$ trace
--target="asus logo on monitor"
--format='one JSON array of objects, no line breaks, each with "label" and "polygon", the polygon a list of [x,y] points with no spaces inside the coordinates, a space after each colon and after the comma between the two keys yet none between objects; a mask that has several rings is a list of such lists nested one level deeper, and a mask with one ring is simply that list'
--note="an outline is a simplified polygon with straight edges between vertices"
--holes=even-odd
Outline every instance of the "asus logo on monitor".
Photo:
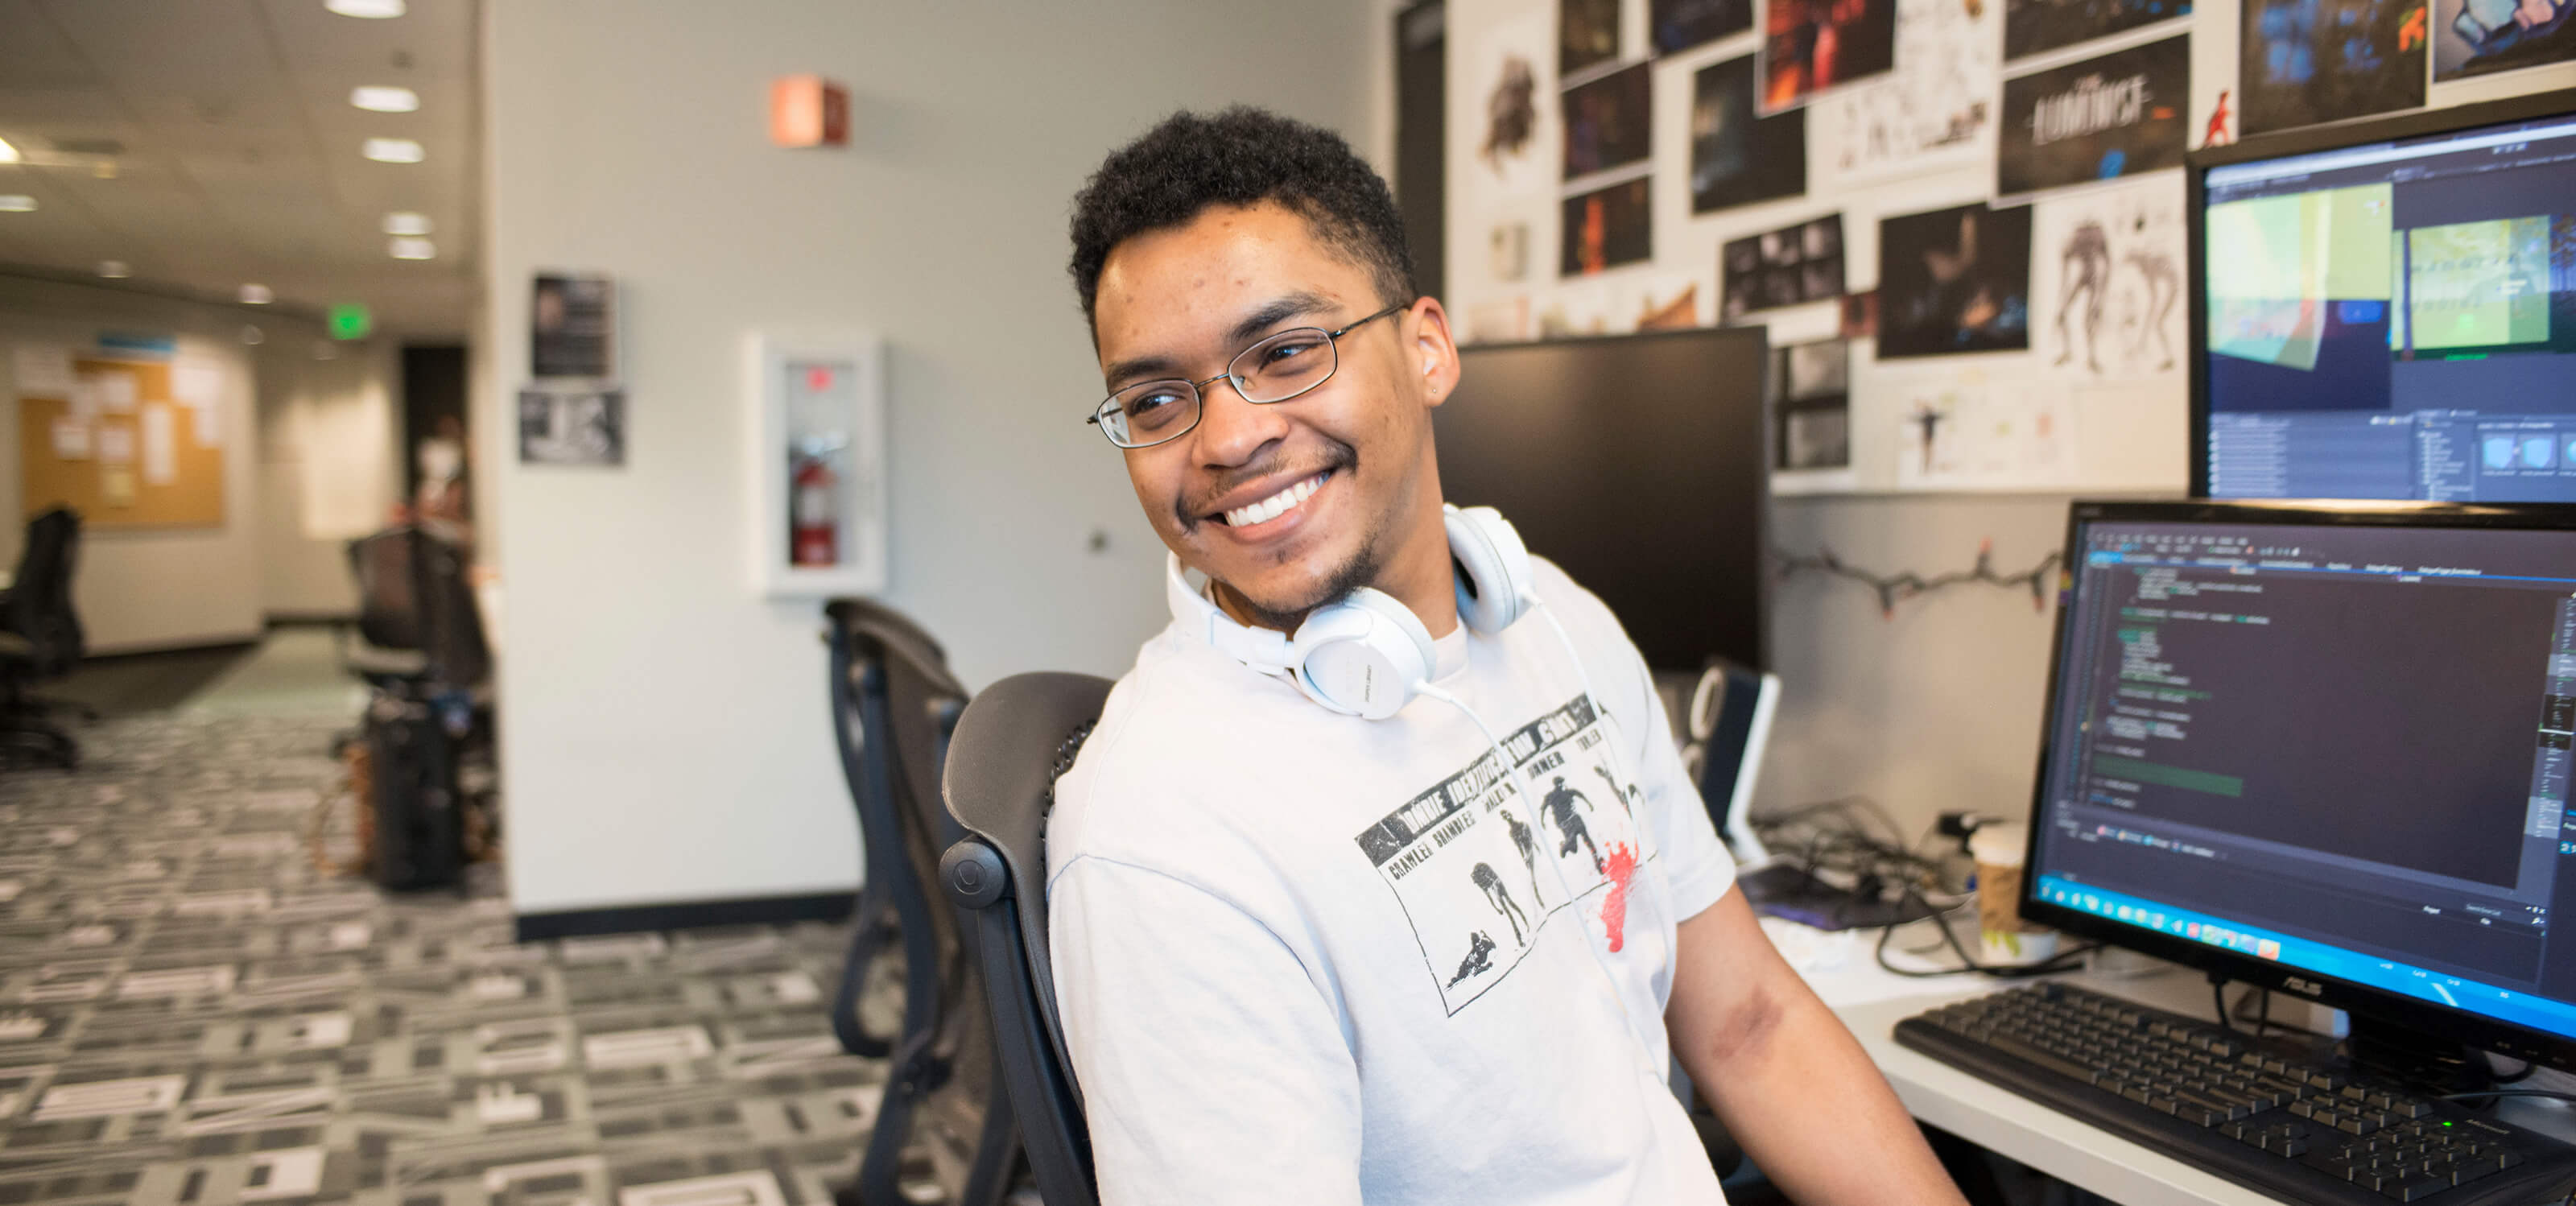
[{"label": "asus logo on monitor", "polygon": [[2311,997],[2320,997],[2325,989],[2321,983],[2294,976],[2284,978],[2283,986],[2285,990]]}]

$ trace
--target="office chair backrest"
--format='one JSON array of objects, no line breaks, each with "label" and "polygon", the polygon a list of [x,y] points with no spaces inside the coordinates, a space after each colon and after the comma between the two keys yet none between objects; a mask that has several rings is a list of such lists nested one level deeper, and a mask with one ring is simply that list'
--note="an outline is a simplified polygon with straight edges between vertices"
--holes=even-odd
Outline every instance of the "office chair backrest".
[{"label": "office chair backrest", "polygon": [[[937,895],[937,855],[961,834],[938,802],[941,762],[968,693],[948,670],[938,643],[900,613],[864,600],[839,599],[827,604],[836,735],[861,824],[867,868],[853,941],[832,1020],[845,1048],[861,1054],[890,1056],[893,1063],[855,1190],[860,1202],[898,1201],[906,1147],[915,1140],[944,1141],[965,1148],[935,1167],[964,1166],[963,1185],[944,1185],[954,1206],[990,1206],[1004,1194],[1015,1154],[1010,1113],[1000,1086],[979,971],[959,914]],[[905,971],[905,1009],[899,1034],[870,1035],[857,1012],[869,964],[892,943],[900,943]],[[938,1123],[924,1130],[913,1121],[926,1113]]]},{"label": "office chair backrest", "polygon": [[1030,1166],[1048,1206],[1093,1206],[1098,1198],[1081,1102],[1064,1045],[1048,955],[1044,830],[1056,779],[1069,767],[1106,701],[1112,683],[1090,675],[1037,673],[1006,678],[977,695],[964,711],[948,753],[944,791],[948,811],[969,835],[943,855],[939,880],[953,901],[972,911],[1005,1080]]},{"label": "office chair backrest", "polygon": [[421,606],[417,598],[411,527],[394,527],[351,541],[346,548],[359,595],[358,629],[364,641],[388,650],[420,651],[426,643]]},{"label": "office chair backrest", "polygon": [[55,507],[30,520],[22,553],[7,595],[8,613],[0,618],[0,627],[25,638],[33,647],[31,658],[35,674],[48,677],[68,671],[85,654],[85,634],[72,603],[71,590],[76,571],[80,528],[79,516],[67,508]]},{"label": "office chair backrest", "polygon": [[467,688],[483,682],[492,669],[489,648],[468,573],[468,559],[462,547],[423,531],[417,536],[421,596],[429,601],[428,615],[430,643],[426,649],[434,677],[444,684]]},{"label": "office chair backrest", "polygon": [[359,632],[366,642],[387,649],[417,651],[427,656],[429,678],[445,686],[470,687],[482,682],[490,670],[489,649],[467,573],[465,554],[453,544],[414,526],[393,527],[349,543],[348,553],[359,591]]},{"label": "office chair backrest", "polygon": [[[935,891],[931,880],[914,875],[908,855],[906,786],[917,781],[906,772],[913,759],[898,755],[893,734],[889,661],[936,667],[935,674],[944,675],[944,655],[935,641],[902,614],[865,600],[842,598],[826,603],[830,696],[838,754],[860,827],[865,866],[852,941],[833,1022],[844,1049],[869,1058],[885,1058],[899,1037],[868,1033],[857,1009],[864,979],[875,958],[903,933],[903,913],[897,896],[909,885],[925,903]],[[931,1002],[920,994],[935,991],[935,984],[908,983],[906,1013],[916,1015]]]}]

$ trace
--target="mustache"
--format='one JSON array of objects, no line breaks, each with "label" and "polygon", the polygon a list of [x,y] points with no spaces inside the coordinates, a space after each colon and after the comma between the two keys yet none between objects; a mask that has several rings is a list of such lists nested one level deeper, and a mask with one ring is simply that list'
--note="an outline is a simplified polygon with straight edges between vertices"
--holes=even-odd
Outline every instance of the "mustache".
[{"label": "mustache", "polygon": [[1176,504],[1175,514],[1184,530],[1193,528],[1216,510],[1216,502],[1245,483],[1283,474],[1286,480],[1299,480],[1329,471],[1336,472],[1356,467],[1358,456],[1352,445],[1336,440],[1328,440],[1313,464],[1297,468],[1287,466],[1285,457],[1273,457],[1218,474],[1203,486]]}]

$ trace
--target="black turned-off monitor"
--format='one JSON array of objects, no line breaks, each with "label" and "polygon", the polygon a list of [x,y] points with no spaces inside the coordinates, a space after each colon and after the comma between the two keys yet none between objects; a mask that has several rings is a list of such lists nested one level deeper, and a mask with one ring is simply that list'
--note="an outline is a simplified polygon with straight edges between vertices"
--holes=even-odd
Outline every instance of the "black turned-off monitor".
[{"label": "black turned-off monitor", "polygon": [[2351,1011],[2356,1037],[2408,1050],[2460,1043],[2576,1069],[2576,837],[2565,814],[2576,722],[2576,507],[2417,504],[2078,503],[2073,510],[2022,907],[2035,921]]},{"label": "black turned-off monitor", "polygon": [[2210,497],[2576,502],[2576,89],[2270,136],[2193,154],[2190,169],[2194,494]]},{"label": "black turned-off monitor", "polygon": [[1435,414],[1435,438],[1445,498],[1460,505],[1494,505],[1513,523],[1534,553],[1549,558],[1613,609],[1651,668],[1695,673],[1712,657],[1765,667],[1764,573],[1767,464],[1762,384],[1767,348],[1761,328],[1717,329],[1462,348],[1462,382]]}]

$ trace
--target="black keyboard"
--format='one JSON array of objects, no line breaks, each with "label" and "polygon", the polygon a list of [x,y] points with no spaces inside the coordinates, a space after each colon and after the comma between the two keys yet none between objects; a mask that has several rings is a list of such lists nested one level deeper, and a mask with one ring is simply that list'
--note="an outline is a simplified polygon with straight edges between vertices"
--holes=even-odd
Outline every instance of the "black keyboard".
[{"label": "black keyboard", "polygon": [[2436,1199],[2438,1206],[2531,1203],[2576,1181],[2576,1147],[2351,1072],[2337,1064],[2311,1061],[2206,1023],[2073,987],[2048,983],[1950,1004],[1897,1023],[1898,1043],[2232,1181],[2293,1202],[2368,1204]]}]

